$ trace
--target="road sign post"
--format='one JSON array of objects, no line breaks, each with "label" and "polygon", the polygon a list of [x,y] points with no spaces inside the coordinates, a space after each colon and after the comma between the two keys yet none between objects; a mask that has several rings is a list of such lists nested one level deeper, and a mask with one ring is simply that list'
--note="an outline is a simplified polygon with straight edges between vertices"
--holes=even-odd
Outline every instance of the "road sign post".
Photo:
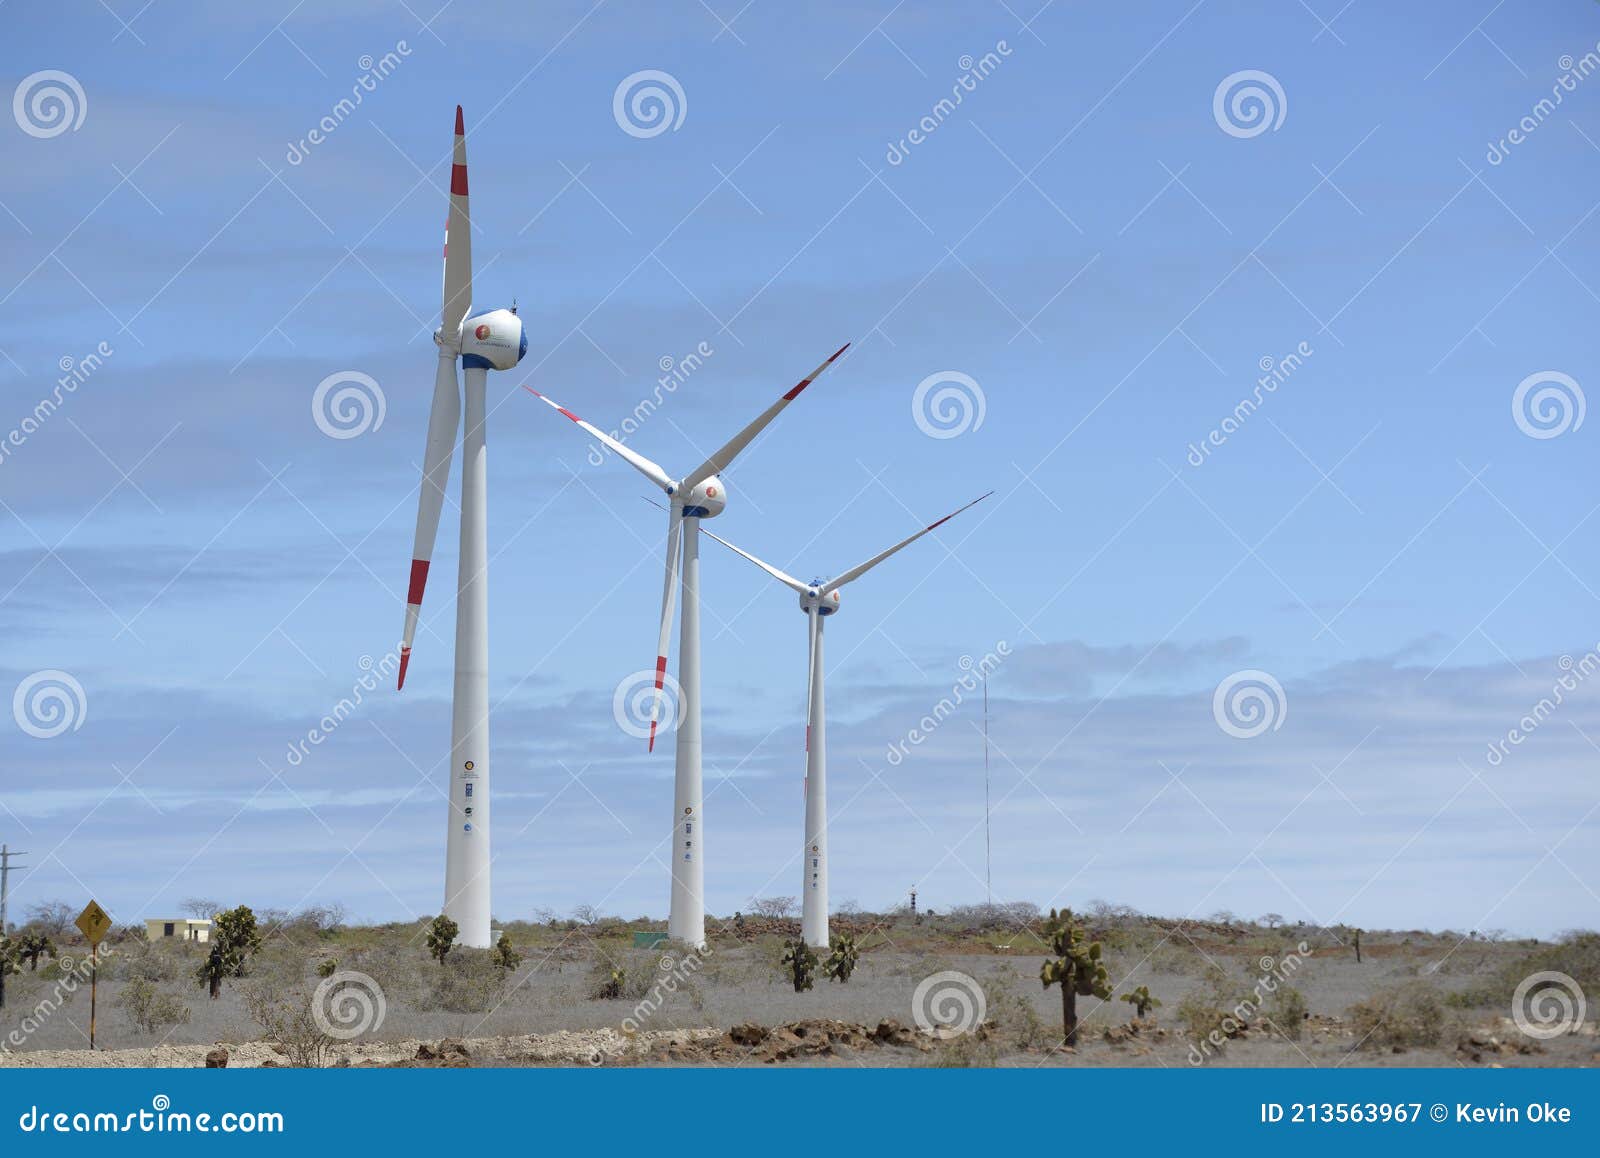
[{"label": "road sign post", "polygon": [[89,1031],[90,1050],[95,1049],[98,970],[98,947],[112,924],[111,917],[92,899],[76,920],[76,926],[91,944],[91,1007]]}]

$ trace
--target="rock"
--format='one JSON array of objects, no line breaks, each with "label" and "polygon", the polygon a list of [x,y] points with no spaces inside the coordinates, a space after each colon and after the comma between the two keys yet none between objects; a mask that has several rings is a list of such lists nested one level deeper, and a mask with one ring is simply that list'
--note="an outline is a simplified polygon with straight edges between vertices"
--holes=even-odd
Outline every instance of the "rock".
[{"label": "rock", "polygon": [[415,1060],[424,1061],[429,1061],[437,1059],[438,1055],[430,1045],[422,1042],[419,1046],[414,1056]]},{"label": "rock", "polygon": [[208,1052],[205,1057],[205,1068],[227,1068],[230,1055],[226,1049],[218,1047]]},{"label": "rock", "polygon": [[912,1031],[894,1019],[882,1019],[871,1032],[871,1039],[880,1044],[904,1047],[917,1045],[917,1037]]},{"label": "rock", "polygon": [[470,1058],[470,1052],[464,1042],[459,1039],[444,1039],[438,1047],[438,1053],[441,1058]]},{"label": "rock", "polygon": [[767,1039],[769,1032],[766,1027],[753,1023],[746,1023],[734,1027],[729,1033],[729,1039],[735,1044],[747,1046],[759,1045]]}]

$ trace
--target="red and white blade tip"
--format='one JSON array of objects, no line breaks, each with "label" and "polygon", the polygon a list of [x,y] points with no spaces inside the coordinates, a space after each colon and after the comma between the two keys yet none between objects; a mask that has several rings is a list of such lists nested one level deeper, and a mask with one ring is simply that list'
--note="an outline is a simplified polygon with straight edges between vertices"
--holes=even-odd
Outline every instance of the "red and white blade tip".
[{"label": "red and white blade tip", "polygon": [[464,123],[462,106],[458,105],[456,109],[455,132],[455,136],[464,136]]},{"label": "red and white blade tip", "polygon": [[422,601],[430,564],[428,560],[420,559],[413,559],[408,586],[406,639],[401,643],[397,690],[403,689],[411,651],[411,639]]},{"label": "red and white blade tip", "polygon": [[667,657],[658,655],[656,667],[655,683],[656,695],[652,708],[652,714],[650,732],[647,750],[652,753],[659,719],[659,715],[667,661]]},{"label": "red and white blade tip", "polygon": [[542,394],[526,384],[523,388],[536,397],[550,405],[564,416],[575,423],[583,423],[581,418],[551,398]]},{"label": "red and white blade tip", "polygon": [[938,520],[933,524],[930,525],[924,530],[929,531],[935,529],[977,503],[991,496],[995,492],[992,490],[983,495],[948,515]]},{"label": "red and white blade tip", "polygon": [[785,400],[793,400],[819,376],[823,371],[843,354],[852,343],[847,342],[831,355],[807,377],[803,379],[784,395]]}]

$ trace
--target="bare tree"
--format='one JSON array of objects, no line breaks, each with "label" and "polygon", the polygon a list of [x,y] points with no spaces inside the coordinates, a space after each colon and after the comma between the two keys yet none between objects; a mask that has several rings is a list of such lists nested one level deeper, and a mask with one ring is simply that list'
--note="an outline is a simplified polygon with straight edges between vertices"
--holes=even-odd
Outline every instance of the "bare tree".
[{"label": "bare tree", "polygon": [[219,902],[205,897],[189,897],[180,902],[179,909],[185,914],[197,919],[211,919],[225,907]]},{"label": "bare tree", "polygon": [[50,936],[60,936],[73,926],[77,911],[66,901],[55,900],[42,902],[30,906],[26,911],[26,924],[31,926]]},{"label": "bare tree", "polygon": [[792,915],[797,905],[797,898],[792,896],[773,896],[775,897],[751,898],[751,908],[759,917],[777,919],[786,918]]},{"label": "bare tree", "polygon": [[1270,929],[1276,929],[1284,924],[1284,919],[1282,915],[1274,912],[1263,914],[1259,919],[1260,924]]},{"label": "bare tree", "polygon": [[593,925],[601,919],[601,913],[597,906],[586,903],[575,905],[572,911],[572,919],[584,925]]}]

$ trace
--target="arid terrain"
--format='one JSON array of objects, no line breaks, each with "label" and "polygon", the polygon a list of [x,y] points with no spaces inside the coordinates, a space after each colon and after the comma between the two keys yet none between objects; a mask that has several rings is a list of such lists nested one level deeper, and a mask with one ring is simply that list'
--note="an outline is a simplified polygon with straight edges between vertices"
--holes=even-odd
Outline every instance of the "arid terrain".
[{"label": "arid terrain", "polygon": [[[1080,996],[1078,1046],[1064,1051],[1061,988],[1040,985],[1040,964],[1050,956],[1038,914],[1027,905],[929,916],[858,914],[836,920],[833,932],[854,936],[860,959],[846,984],[827,978],[819,962],[811,990],[796,992],[782,954],[798,923],[778,916],[713,921],[704,952],[638,945],[638,935],[661,932],[660,922],[559,919],[503,926],[517,959],[454,947],[438,962],[426,946],[427,923],[346,928],[333,913],[261,914],[260,945],[212,1001],[196,973],[208,954],[204,944],[148,943],[136,931],[116,930],[102,948],[96,1054],[88,1054],[89,992],[76,933],[53,932],[55,952],[7,977],[7,1007],[0,1015],[0,1065],[200,1066],[205,1064],[254,1065],[465,1065],[1320,1066],[1590,1066],[1600,1059],[1594,1021],[1560,1025],[1562,991],[1539,984],[1514,1007],[1518,983],[1538,972],[1560,973],[1600,997],[1600,935],[1576,932],[1545,942],[1457,932],[1371,931],[1238,921],[1172,921],[1098,905],[1083,917],[1086,938],[1099,942],[1112,997]],[[1157,1002],[1141,1019],[1123,996],[1143,986]],[[1566,1031],[1541,1037],[1547,1022]]]}]

